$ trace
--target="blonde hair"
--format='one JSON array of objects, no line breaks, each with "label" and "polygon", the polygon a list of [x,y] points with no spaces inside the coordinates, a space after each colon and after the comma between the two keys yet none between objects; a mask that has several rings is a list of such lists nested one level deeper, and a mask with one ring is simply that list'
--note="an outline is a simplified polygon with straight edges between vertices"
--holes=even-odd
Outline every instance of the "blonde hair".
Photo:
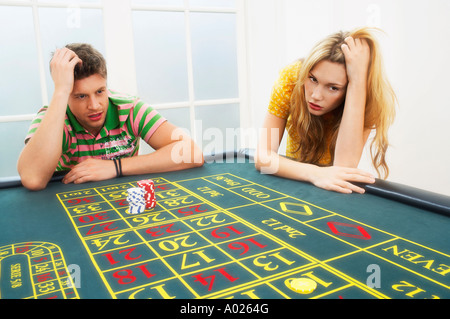
[{"label": "blonde hair", "polygon": [[[348,32],[339,32],[331,35],[320,42],[315,46],[309,55],[303,62],[299,73],[299,77],[292,94],[290,107],[291,119],[290,125],[296,130],[301,138],[298,149],[300,161],[317,164],[326,151],[324,126],[322,117],[314,116],[309,113],[305,95],[304,84],[315,65],[324,60],[345,64],[345,58],[341,46],[344,42],[345,38],[349,36],[366,40],[370,48],[371,56],[368,73],[364,128],[376,129],[376,133],[371,143],[370,150],[373,165],[380,177],[387,178],[389,170],[386,160],[386,152],[389,145],[388,140],[388,130],[394,119],[395,115],[396,96],[385,74],[379,44],[371,32],[378,29],[361,28]],[[342,106],[333,111],[333,125],[330,149],[332,164],[334,157],[334,153],[339,126],[342,117],[344,101]]]}]

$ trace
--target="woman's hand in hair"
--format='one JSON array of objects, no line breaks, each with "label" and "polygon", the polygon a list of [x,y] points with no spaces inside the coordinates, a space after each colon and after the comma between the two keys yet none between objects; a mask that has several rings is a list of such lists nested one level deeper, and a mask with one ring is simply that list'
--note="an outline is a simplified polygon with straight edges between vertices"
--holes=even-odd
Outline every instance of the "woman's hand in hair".
[{"label": "woman's hand in hair", "polygon": [[375,182],[374,176],[367,172],[356,168],[349,168],[336,166],[324,167],[320,167],[316,166],[310,179],[311,183],[317,187],[336,192],[349,194],[354,192],[362,194],[366,191],[362,188],[353,184],[356,183],[371,184]]},{"label": "woman's hand in hair", "polygon": [[356,81],[367,81],[369,62],[370,64],[370,57],[371,55],[370,48],[366,40],[357,38],[347,37],[341,47],[345,56],[347,75],[349,83]]}]

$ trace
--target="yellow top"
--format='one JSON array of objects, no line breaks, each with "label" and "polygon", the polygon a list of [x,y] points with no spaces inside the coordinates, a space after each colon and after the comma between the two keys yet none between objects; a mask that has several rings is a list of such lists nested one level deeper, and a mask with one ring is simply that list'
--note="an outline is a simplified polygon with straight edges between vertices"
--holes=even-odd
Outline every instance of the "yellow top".
[{"label": "yellow top", "polygon": [[[297,82],[301,65],[301,61],[299,60],[283,68],[280,72],[279,78],[274,85],[272,92],[268,110],[270,114],[274,115],[282,119],[287,120],[286,126],[288,135],[287,137],[286,156],[299,160],[300,156],[299,152],[296,152],[299,146],[300,137],[297,131],[292,127],[290,127],[291,120],[290,111],[290,101],[292,93]],[[325,155],[320,159],[319,164],[324,165],[331,165],[331,155],[328,147],[327,146]],[[326,120],[325,123],[325,131],[330,133],[331,122]],[[331,139],[329,135],[326,142],[329,146]]]}]

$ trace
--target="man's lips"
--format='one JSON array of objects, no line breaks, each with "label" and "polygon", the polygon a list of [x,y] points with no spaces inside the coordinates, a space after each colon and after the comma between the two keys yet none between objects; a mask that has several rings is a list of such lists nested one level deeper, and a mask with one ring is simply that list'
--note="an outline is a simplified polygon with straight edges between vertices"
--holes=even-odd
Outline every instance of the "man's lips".
[{"label": "man's lips", "polygon": [[102,117],[102,112],[98,113],[97,113],[90,115],[88,115],[89,119],[95,121],[97,121],[101,119]]}]

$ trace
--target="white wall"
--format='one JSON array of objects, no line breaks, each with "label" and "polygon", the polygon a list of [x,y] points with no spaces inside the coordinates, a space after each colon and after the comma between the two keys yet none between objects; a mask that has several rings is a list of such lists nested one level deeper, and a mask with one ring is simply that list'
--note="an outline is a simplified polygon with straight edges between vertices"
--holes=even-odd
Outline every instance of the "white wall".
[{"label": "white wall", "polygon": [[[267,108],[271,89],[280,68],[297,58],[304,57],[315,43],[327,35],[339,30],[346,30],[365,25],[380,27],[386,33],[379,38],[384,54],[386,70],[399,99],[396,121],[390,131],[391,147],[388,152],[388,162],[391,172],[388,180],[405,184],[450,196],[450,103],[447,97],[450,81],[450,1],[446,0],[421,1],[417,0],[317,0],[313,1],[293,0],[245,0],[247,5],[249,80],[249,100],[255,126],[260,126]],[[359,166],[372,172],[370,156],[366,150]]]}]

